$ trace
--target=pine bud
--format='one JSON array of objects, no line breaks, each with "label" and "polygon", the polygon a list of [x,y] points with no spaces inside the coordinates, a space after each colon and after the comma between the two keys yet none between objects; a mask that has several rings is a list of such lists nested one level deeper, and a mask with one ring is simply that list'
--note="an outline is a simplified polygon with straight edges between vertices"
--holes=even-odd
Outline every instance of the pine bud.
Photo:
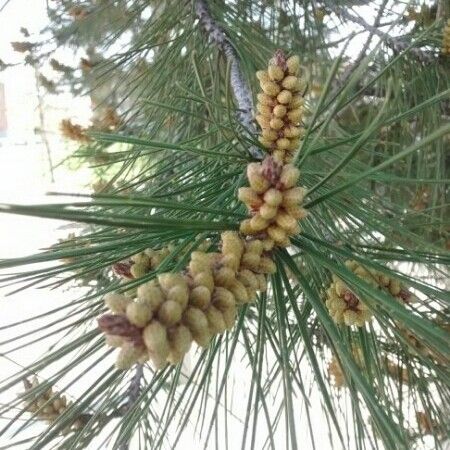
[{"label": "pine bud", "polygon": [[273,81],[279,81],[283,79],[284,77],[284,72],[280,66],[270,64],[268,68],[268,72],[269,78]]},{"label": "pine bud", "polygon": [[[300,142],[300,139],[291,139],[290,142],[289,148],[287,150],[292,152],[296,150],[297,150],[298,147]],[[286,162],[290,162],[292,161],[288,161]]]},{"label": "pine bud", "polygon": [[276,218],[276,223],[290,234],[292,234],[296,230],[298,225],[296,220],[291,216],[288,214],[283,212],[279,212]]},{"label": "pine bud", "polygon": [[227,329],[231,329],[234,325],[236,318],[236,308],[233,304],[233,306],[222,311],[222,313],[224,320]]},{"label": "pine bud", "polygon": [[260,214],[255,214],[257,215],[253,216],[250,222],[252,229],[256,232],[264,230],[268,225],[268,221],[263,218],[262,218]]},{"label": "pine bud", "polygon": [[348,310],[346,311],[345,311],[343,316],[345,325],[349,326],[353,325],[357,325],[359,322],[358,312],[352,310]]},{"label": "pine bud", "polygon": [[264,251],[271,251],[274,246],[274,240],[270,238],[266,238],[265,240],[264,238],[263,245]]},{"label": "pine bud", "polygon": [[265,292],[267,289],[267,283],[266,276],[262,274],[256,274],[256,276],[258,283],[258,290],[261,292]]},{"label": "pine bud", "polygon": [[242,267],[252,269],[250,270],[255,270],[259,267],[260,259],[261,258],[260,254],[251,252],[245,252],[243,256],[241,262]]},{"label": "pine bud", "polygon": [[273,109],[273,115],[278,118],[282,119],[286,114],[287,112],[287,107],[281,104],[277,104]]},{"label": "pine bud", "polygon": [[256,76],[260,82],[265,82],[270,81],[269,76],[267,72],[268,71],[261,70],[256,72]]},{"label": "pine bud", "polygon": [[196,334],[193,334],[193,337],[198,346],[205,348],[207,348],[212,338],[212,334],[210,333],[209,328],[208,328],[203,331]]},{"label": "pine bud", "polygon": [[268,236],[276,242],[274,243],[280,243],[284,242],[287,236],[287,234],[285,230],[284,229],[280,227],[275,225],[271,225],[267,230]]},{"label": "pine bud", "polygon": [[297,82],[298,80],[296,76],[290,75],[283,79],[282,83],[281,83],[284,89],[291,91],[294,91],[297,87]]},{"label": "pine bud", "polygon": [[235,298],[232,292],[227,289],[220,287],[216,287],[213,293],[213,305],[223,312],[224,310],[235,306]]},{"label": "pine bud", "polygon": [[299,108],[304,105],[305,101],[302,95],[301,94],[297,94],[293,96],[289,104],[289,108],[292,110],[293,109]]},{"label": "pine bud", "polygon": [[255,253],[259,255],[261,255],[262,252],[264,248],[263,247],[263,241],[262,241],[258,239],[252,239],[254,240],[247,241],[245,245],[245,251],[251,253]]},{"label": "pine bud", "polygon": [[152,256],[151,260],[151,264],[153,268],[155,268],[160,265],[164,258],[166,258],[160,253],[158,253],[153,256]]},{"label": "pine bud", "polygon": [[300,187],[296,187],[285,191],[283,193],[283,198],[282,205],[288,207],[297,205],[302,202],[306,192],[304,188]]},{"label": "pine bud", "polygon": [[222,265],[231,269],[235,272],[238,270],[240,263],[240,259],[241,259],[240,255],[239,257],[233,254],[227,254],[222,257]]},{"label": "pine bud", "polygon": [[204,252],[204,251],[196,250],[198,251],[193,251],[191,254],[191,260],[195,261],[202,262],[207,265],[211,262],[211,254],[207,253]]},{"label": "pine bud", "polygon": [[196,286],[190,293],[189,304],[197,308],[204,310],[209,306],[211,299],[211,293],[209,289],[204,286]]},{"label": "pine bud", "polygon": [[129,369],[131,366],[137,362],[144,351],[142,347],[137,347],[129,343],[125,343],[121,348],[117,357],[116,362],[116,367],[121,370]]},{"label": "pine bud", "polygon": [[288,149],[285,154],[284,162],[289,164],[293,162],[293,152]]},{"label": "pine bud", "polygon": [[392,279],[389,286],[389,290],[392,295],[396,296],[400,293],[401,289],[401,285],[399,281],[395,279]]},{"label": "pine bud", "polygon": [[170,301],[177,303],[183,309],[186,307],[189,299],[189,290],[187,286],[183,285],[177,285],[173,287],[167,292],[167,300]]},{"label": "pine bud", "polygon": [[269,188],[265,193],[263,198],[265,203],[271,206],[276,206],[280,205],[283,199],[283,195],[282,194],[279,190],[274,188]]},{"label": "pine bud", "polygon": [[264,93],[270,96],[275,96],[279,93],[281,89],[280,88],[275,82],[269,81],[262,81],[260,84],[262,89]]},{"label": "pine bud", "polygon": [[205,286],[211,292],[213,291],[214,287],[214,280],[212,274],[207,272],[203,272],[195,276],[193,280],[193,285],[196,286]]},{"label": "pine bud", "polygon": [[290,140],[286,138],[282,137],[284,138],[281,138],[276,141],[276,145],[277,149],[281,150],[285,150],[289,148],[290,144]]},{"label": "pine bud", "polygon": [[232,285],[235,279],[235,273],[230,268],[226,267],[221,268],[215,272],[214,277],[215,285],[218,286],[227,287],[227,288]]},{"label": "pine bud", "polygon": [[338,279],[334,284],[334,286],[333,287],[338,297],[339,296],[343,296],[345,292],[347,292],[349,289],[342,281]]},{"label": "pine bud", "polygon": [[150,258],[144,253],[146,252],[142,252],[132,256],[131,257],[130,259],[136,264],[141,264],[145,266],[149,266],[150,264]]},{"label": "pine bud", "polygon": [[173,287],[178,286],[182,286],[187,287],[187,284],[185,279],[182,274],[178,273],[164,273],[159,275],[158,276],[158,281],[163,290],[168,291]]},{"label": "pine bud", "polygon": [[278,130],[282,129],[284,125],[284,121],[282,119],[275,117],[270,120],[270,127],[274,130]]},{"label": "pine bud", "polygon": [[299,178],[300,172],[297,168],[289,164],[288,164],[283,167],[280,177],[280,183],[282,184],[284,189],[289,189],[293,187],[297,184]]},{"label": "pine bud", "polygon": [[205,312],[208,323],[209,328],[209,332],[213,335],[223,333],[227,327],[223,315],[220,310],[214,307],[215,306],[210,306]]},{"label": "pine bud", "polygon": [[370,283],[372,280],[372,278],[370,274],[367,270],[367,269],[359,265],[358,265],[354,271],[355,274],[364,279],[365,279],[366,282]]},{"label": "pine bud", "polygon": [[268,220],[272,219],[273,218],[277,215],[278,208],[275,206],[267,205],[269,204],[265,203],[259,208],[259,213],[263,219]]},{"label": "pine bud", "polygon": [[105,314],[97,319],[99,328],[107,335],[115,335],[123,337],[137,345],[141,345],[142,343],[141,329],[132,324],[125,315]]},{"label": "pine bud", "polygon": [[270,117],[272,113],[272,109],[270,106],[259,103],[258,103],[257,107],[257,111],[262,115],[268,117]]},{"label": "pine bud", "polygon": [[276,265],[271,258],[266,257],[262,257],[260,262],[259,269],[258,269],[260,273],[267,274],[272,274],[276,272]]},{"label": "pine bud", "polygon": [[270,127],[270,118],[267,117],[262,115],[256,115],[256,117],[255,118],[258,123],[262,129],[265,129]]},{"label": "pine bud", "polygon": [[195,339],[197,335],[202,335],[208,328],[208,322],[206,316],[203,311],[197,308],[189,307],[183,314],[183,320],[184,324],[188,327],[194,338]]},{"label": "pine bud", "polygon": [[263,129],[261,136],[264,141],[271,142],[271,143],[277,140],[278,136],[278,134],[275,130],[271,129]]},{"label": "pine bud", "polygon": [[194,276],[199,273],[203,272],[207,272],[210,270],[211,264],[209,260],[199,260],[193,259],[191,254],[191,260],[189,263],[189,272]]},{"label": "pine bud", "polygon": [[137,296],[140,300],[145,302],[151,307],[152,311],[156,311],[165,299],[164,295],[161,289],[152,282],[148,282],[141,285],[137,288]]},{"label": "pine bud", "polygon": [[48,405],[44,407],[41,412],[46,415],[47,415],[51,416],[54,411],[52,405]]},{"label": "pine bud", "polygon": [[274,101],[273,97],[269,96],[266,94],[262,93],[258,93],[257,95],[257,99],[260,104],[269,105],[267,106],[272,106],[274,105]]},{"label": "pine bud", "polygon": [[125,342],[123,337],[115,335],[105,335],[105,342],[108,346],[116,348],[121,347],[124,342]]},{"label": "pine bud", "polygon": [[237,233],[232,231],[227,231],[221,234],[222,244],[222,252],[226,255],[231,254],[240,257],[243,251],[243,243],[241,239]]},{"label": "pine bud", "polygon": [[181,320],[182,313],[182,309],[179,303],[175,302],[176,301],[166,300],[161,306],[158,311],[158,318],[161,323],[167,327],[170,327],[177,323]]},{"label": "pine bud", "polygon": [[[302,133],[302,129],[299,127],[292,125],[286,126],[283,132],[285,137],[290,139],[299,137]],[[293,141],[290,141],[290,145],[292,142]],[[291,146],[287,147],[290,148],[290,147]]]},{"label": "pine bud", "polygon": [[129,321],[133,324],[142,329],[151,319],[153,315],[152,310],[149,305],[142,302],[135,302],[129,303],[126,309],[126,315]]},{"label": "pine bud", "polygon": [[[334,274],[332,274],[332,283],[326,292],[326,305],[329,310],[331,316],[335,322],[345,324],[348,326],[355,325],[361,327],[371,318],[372,314],[366,305],[354,294],[350,290],[348,286]],[[379,286],[379,273],[374,270],[372,274],[363,267],[348,260],[345,265],[357,275],[375,286]]]},{"label": "pine bud", "polygon": [[254,272],[248,269],[244,269],[239,272],[237,279],[246,287],[250,287],[256,291],[259,287],[259,283],[257,278]]},{"label": "pine bud", "polygon": [[192,336],[189,330],[186,326],[182,325],[178,325],[178,326],[170,328],[167,333],[168,333],[168,338],[170,349],[169,354],[167,358],[170,363],[175,364],[179,363],[183,358],[185,354],[189,351],[192,341]]},{"label": "pine bud", "polygon": [[121,294],[115,293],[109,293],[104,296],[104,301],[106,305],[112,312],[120,314],[125,312],[127,306],[130,302],[130,299],[125,296]]},{"label": "pine bud", "polygon": [[261,171],[261,165],[258,163],[250,163],[247,167],[247,176],[251,187],[257,194],[265,192],[269,187],[269,183],[267,179],[262,176]]},{"label": "pine bud", "polygon": [[288,69],[288,73],[291,75],[298,75],[300,67],[300,60],[298,56],[297,55],[293,55],[287,59],[286,64]]},{"label": "pine bud", "polygon": [[[258,140],[263,147],[270,149],[274,145],[274,141],[272,141],[261,136],[258,139]],[[269,125],[270,127],[270,124]]]},{"label": "pine bud", "polygon": [[299,123],[302,117],[302,110],[299,108],[295,109],[294,109],[289,112],[288,112],[287,116],[289,120],[293,123]]},{"label": "pine bud", "polygon": [[278,163],[283,164],[284,162],[286,153],[285,150],[277,149],[272,153],[272,155],[273,159]]},{"label": "pine bud", "polygon": [[245,235],[249,235],[254,234],[257,232],[252,228],[251,223],[251,219],[244,219],[240,224],[240,232]]},{"label": "pine bud", "polygon": [[153,320],[150,324],[146,326],[143,332],[143,338],[145,345],[149,351],[153,362],[159,368],[164,362],[168,355],[170,350],[168,341],[166,328],[159,321]]},{"label": "pine bud", "polygon": [[230,289],[234,296],[237,304],[242,304],[251,301],[248,296],[247,292],[244,285],[240,282],[236,280],[235,279]]},{"label": "pine bud", "polygon": [[52,403],[52,408],[53,406],[54,410],[58,411],[64,407],[62,400],[60,398],[56,398]]},{"label": "pine bud", "polygon": [[[354,260],[348,260],[346,261],[345,262],[345,266],[350,270],[354,271],[360,265]],[[338,277],[336,277],[333,273],[333,279]]]},{"label": "pine bud", "polygon": [[145,265],[140,263],[136,263],[131,266],[130,271],[131,275],[135,278],[139,278],[143,276],[148,272],[148,267]]},{"label": "pine bud", "polygon": [[278,94],[277,99],[277,101],[282,104],[286,105],[290,103],[292,99],[292,93],[288,90],[283,90]]}]

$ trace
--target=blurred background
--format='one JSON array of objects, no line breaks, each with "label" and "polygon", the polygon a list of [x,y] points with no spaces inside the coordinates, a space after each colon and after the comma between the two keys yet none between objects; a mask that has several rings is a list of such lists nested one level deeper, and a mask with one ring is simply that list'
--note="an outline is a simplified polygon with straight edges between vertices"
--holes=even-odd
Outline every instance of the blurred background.
[{"label": "blurred background", "polygon": [[[68,163],[67,157],[74,149],[74,145],[62,137],[58,126],[63,118],[75,115],[81,122],[89,120],[90,106],[86,97],[75,97],[66,92],[62,95],[52,95],[40,85],[39,72],[30,64],[24,64],[23,54],[13,50],[11,42],[24,40],[24,32],[38,36],[48,23],[46,1],[15,0],[0,3],[3,8],[0,13],[0,61],[7,61],[10,66],[0,72],[0,203],[24,203],[29,204],[56,201],[45,195],[49,191],[70,192],[91,191],[91,170]],[[73,231],[77,225],[64,225],[57,221],[11,215],[0,215],[0,259],[29,255],[43,248],[47,248]],[[16,292],[12,298],[8,295],[17,289],[13,285],[0,288],[1,314],[0,326],[22,320],[25,314],[36,315],[63,303],[61,290],[30,288],[24,292]],[[48,346],[48,342],[38,342],[33,346],[27,347],[20,351],[20,360],[2,354],[0,358],[0,372],[5,379],[20,367],[34,361],[38,353]],[[12,434],[0,436],[0,448],[10,448]],[[36,434],[41,428],[38,423],[25,433]],[[4,426],[12,416],[10,412],[6,417],[2,416],[0,421]],[[16,424],[18,430],[22,424],[20,418]],[[63,51],[60,58],[69,57]],[[6,396],[1,399],[2,403],[9,400]],[[18,448],[30,448],[25,443]],[[27,330],[27,323],[20,330]]]}]

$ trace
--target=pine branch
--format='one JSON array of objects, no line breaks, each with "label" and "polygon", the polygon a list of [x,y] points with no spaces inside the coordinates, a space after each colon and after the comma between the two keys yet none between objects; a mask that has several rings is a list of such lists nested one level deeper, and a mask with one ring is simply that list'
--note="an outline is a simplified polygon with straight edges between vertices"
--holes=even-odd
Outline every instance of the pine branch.
[{"label": "pine branch", "polygon": [[42,95],[42,91],[39,80],[39,73],[37,67],[33,65],[35,80],[36,92],[38,105],[37,106],[39,121],[41,139],[45,147],[48,161],[51,182],[54,183],[55,179],[54,178],[53,161],[52,160],[50,144],[47,137],[47,133],[45,127],[44,108],[43,104],[44,100]]},{"label": "pine branch", "polygon": [[[340,8],[336,6],[330,5],[329,6],[338,17],[341,17],[351,21],[362,27],[371,33],[378,36],[382,40],[396,53],[400,53],[406,49],[409,44],[405,41],[403,36],[395,37],[390,36],[389,34],[382,31],[377,27],[369,24],[361,17],[353,15],[345,8]],[[424,62],[422,63],[429,62],[434,58],[432,54],[416,48],[411,48],[410,51],[413,56],[419,61]]]},{"label": "pine branch", "polygon": [[[239,57],[235,49],[229,39],[220,25],[215,22],[211,15],[206,2],[203,0],[196,0],[194,5],[196,14],[202,27],[211,40],[224,54],[230,65],[230,81],[238,107],[238,120],[250,133],[255,134],[257,133],[253,118],[253,103],[251,91],[241,71]],[[264,155],[258,147],[251,145],[248,150],[251,155],[257,159],[262,159]]]},{"label": "pine branch", "polygon": [[367,51],[369,48],[373,38],[375,34],[375,30],[378,30],[378,25],[379,27],[388,0],[384,0],[380,7],[374,22],[373,28],[370,32],[368,37],[354,63],[348,66],[345,70],[342,77],[338,80],[338,84],[337,88],[339,89],[339,86],[343,86],[348,81],[354,70],[354,69],[358,67],[366,55]]},{"label": "pine branch", "polygon": [[136,402],[138,398],[140,393],[141,381],[143,377],[143,364],[137,364],[135,373],[131,380],[127,393],[128,399],[126,403],[123,407],[123,411],[124,413],[128,411],[133,407]]},{"label": "pine branch", "polygon": [[[127,392],[127,402],[122,406],[121,410],[122,416],[124,415],[135,405],[140,393],[141,381],[143,377],[143,364],[137,364],[134,376],[132,378],[129,386]],[[119,445],[118,450],[129,450],[129,441],[127,440]]]}]

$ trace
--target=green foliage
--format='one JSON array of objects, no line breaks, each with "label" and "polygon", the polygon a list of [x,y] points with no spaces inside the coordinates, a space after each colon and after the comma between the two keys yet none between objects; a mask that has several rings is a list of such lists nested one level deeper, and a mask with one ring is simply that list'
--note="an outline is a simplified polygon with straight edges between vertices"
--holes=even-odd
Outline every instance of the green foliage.
[{"label": "green foliage", "polygon": [[[301,184],[309,189],[304,206],[310,211],[290,249],[275,251],[278,272],[271,277],[269,293],[260,295],[255,304],[241,308],[235,329],[215,339],[208,349],[193,354],[189,363],[155,372],[145,365],[136,401],[126,405],[133,371],[121,372],[111,367],[111,357],[94,319],[104,311],[102,295],[117,289],[129,290],[167,270],[181,270],[187,260],[176,261],[179,253],[193,250],[207,237],[217,247],[221,230],[236,230],[247,211],[237,199],[237,189],[245,183],[245,167],[252,159],[246,149],[257,144],[257,136],[249,136],[236,118],[229,66],[220,51],[206,39],[196,20],[192,2],[84,1],[87,17],[75,21],[66,14],[77,3],[68,1],[49,7],[50,28],[58,44],[84,48],[101,56],[89,75],[71,74],[71,88],[80,83],[84,92],[115,107],[124,121],[114,132],[91,131],[93,141],[79,150],[74,159],[105,151],[109,156],[98,165],[108,182],[102,192],[89,196],[73,195],[73,202],[32,205],[0,205],[0,212],[87,223],[80,236],[31,256],[0,260],[1,270],[31,265],[17,273],[5,272],[2,281],[17,291],[33,285],[48,288],[83,284],[83,295],[21,322],[1,325],[3,356],[11,357],[29,344],[50,339],[49,352],[0,383],[0,393],[17,392],[22,379],[45,368],[55,367],[47,386],[57,385],[61,392],[87,380],[89,385],[61,417],[35,437],[10,442],[30,448],[85,448],[96,439],[97,448],[121,448],[131,440],[133,448],[175,448],[186,433],[194,433],[206,448],[341,448],[441,448],[449,433],[449,297],[445,284],[449,265],[448,164],[450,83],[447,61],[439,53],[443,17],[434,17],[430,26],[411,26],[402,19],[408,2],[369,2],[373,20],[381,7],[381,24],[359,60],[349,49],[354,41],[368,39],[368,32],[334,9],[359,13],[358,2],[275,2],[269,1],[209,2],[211,15],[223,26],[240,58],[243,72],[256,96],[255,71],[264,67],[278,46],[301,56],[308,79],[306,133],[295,163],[301,168]],[[335,325],[324,304],[324,294],[333,273],[339,276],[375,313],[372,322],[359,329]],[[110,266],[148,248],[158,248],[172,242],[176,248],[154,272],[120,285]],[[400,280],[417,294],[419,303],[402,304],[357,277],[343,265],[348,258]],[[20,417],[25,421],[16,434],[35,420],[22,410],[22,398],[0,406],[2,414],[14,414],[0,432],[5,434]],[[338,358],[346,381],[344,389],[335,388],[326,367],[333,354]],[[61,437],[58,433],[81,415],[85,421],[83,429]],[[386,357],[408,372],[407,380],[392,375],[386,368]],[[423,411],[433,425],[429,431],[419,427],[415,416]],[[405,45],[393,49],[387,37],[396,33]],[[238,379],[246,376],[249,391],[242,394]],[[354,357],[354,348],[361,349],[363,364]],[[26,321],[31,331],[15,332]],[[245,415],[237,406],[246,396]],[[325,440],[324,420],[330,432]],[[326,13],[322,21],[316,10]]]}]

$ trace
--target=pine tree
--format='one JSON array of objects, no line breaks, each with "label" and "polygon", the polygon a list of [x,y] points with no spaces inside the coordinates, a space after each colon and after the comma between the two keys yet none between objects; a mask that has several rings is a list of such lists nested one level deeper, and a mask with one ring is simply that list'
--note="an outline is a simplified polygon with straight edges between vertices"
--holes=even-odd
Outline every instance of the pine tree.
[{"label": "pine tree", "polygon": [[[0,261],[0,268],[9,270],[2,282],[50,288],[75,285],[64,293],[73,299],[83,285],[83,297],[63,303],[44,315],[24,316],[31,331],[17,332],[20,323],[3,324],[4,345],[25,338],[25,343],[8,350],[8,354],[47,336],[56,340],[45,354],[0,383],[1,392],[22,393],[0,409],[13,418],[1,429],[4,434],[21,418],[21,431],[36,421],[46,423],[37,436],[16,441],[30,448],[178,448],[196,438],[206,448],[383,448],[387,449],[442,448],[449,436],[449,296],[447,290],[450,240],[448,225],[448,164],[450,86],[448,52],[448,4],[388,1],[215,1],[49,1],[50,24],[40,39],[13,43],[40,71],[49,67],[60,76],[57,88],[92,98],[92,126],[85,128],[67,118],[61,125],[62,134],[80,144],[75,156],[94,166],[101,181],[94,194],[74,196],[73,202],[36,205],[1,205],[0,212],[84,223],[83,231],[37,254]],[[68,67],[53,55],[60,47],[72,49],[78,63]],[[87,378],[90,386],[70,401],[71,389]],[[40,371],[54,367],[51,378],[42,378]],[[11,275],[11,268],[40,264]]]}]

